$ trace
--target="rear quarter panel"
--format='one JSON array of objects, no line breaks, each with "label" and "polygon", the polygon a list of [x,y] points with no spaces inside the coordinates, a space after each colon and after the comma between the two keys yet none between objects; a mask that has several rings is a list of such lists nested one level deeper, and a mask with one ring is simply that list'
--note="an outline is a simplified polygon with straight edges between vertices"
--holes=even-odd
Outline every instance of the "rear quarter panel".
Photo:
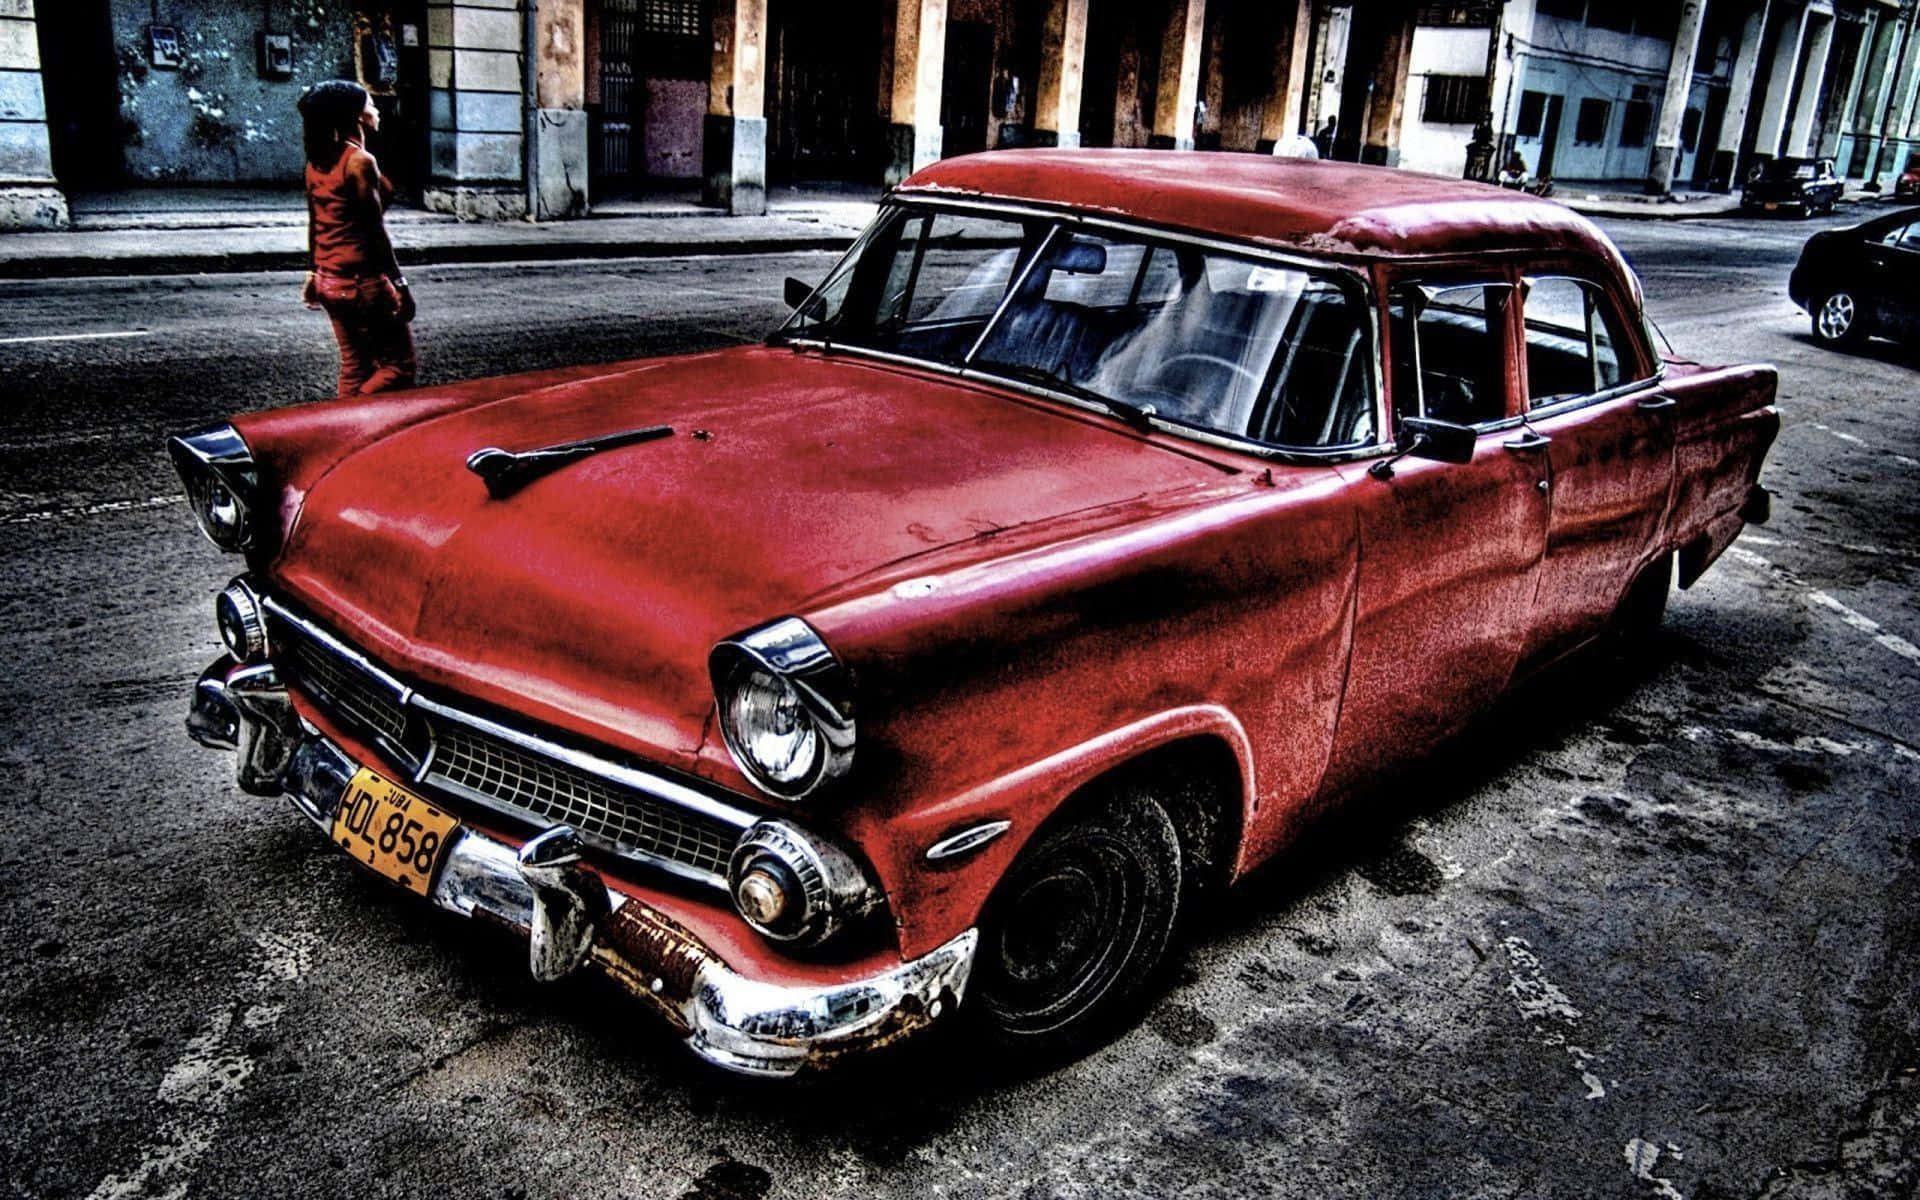
[{"label": "rear quarter panel", "polygon": [[1707,368],[1687,363],[1670,363],[1665,392],[1675,399],[1675,483],[1668,525],[1668,544],[1679,553],[1681,586],[1688,586],[1735,540],[1745,521],[1740,514],[1781,425],[1776,407],[1777,373],[1771,365]]}]

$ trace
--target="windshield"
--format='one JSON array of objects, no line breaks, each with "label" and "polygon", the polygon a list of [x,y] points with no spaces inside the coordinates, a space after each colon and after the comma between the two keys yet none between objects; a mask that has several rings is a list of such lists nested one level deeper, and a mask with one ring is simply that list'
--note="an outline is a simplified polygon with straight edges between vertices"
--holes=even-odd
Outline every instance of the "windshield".
[{"label": "windshield", "polygon": [[1280,447],[1329,449],[1373,442],[1373,388],[1364,297],[1356,285],[1335,275],[1131,232],[1076,230],[1048,218],[895,207],[886,211],[783,330],[784,335],[872,349],[1036,384],[1138,420],[1148,417]]}]

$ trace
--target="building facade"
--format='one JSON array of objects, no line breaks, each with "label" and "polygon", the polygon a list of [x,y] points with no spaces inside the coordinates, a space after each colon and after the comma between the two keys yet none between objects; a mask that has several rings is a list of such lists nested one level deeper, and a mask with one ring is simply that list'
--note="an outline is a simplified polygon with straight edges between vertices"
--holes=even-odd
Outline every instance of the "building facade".
[{"label": "building facade", "polygon": [[148,184],[297,186],[301,160],[296,98],[316,79],[358,78],[384,109],[379,158],[410,201],[473,219],[568,218],[620,193],[697,188],[710,203],[735,213],[763,212],[768,186],[836,181],[880,187],[941,156],[1019,145],[1151,146],[1233,152],[1297,151],[1308,137],[1327,155],[1452,175],[1490,176],[1517,156],[1529,175],[1608,187],[1731,187],[1759,160],[1779,155],[1829,155],[1850,179],[1884,185],[1908,163],[1916,135],[1915,0],[834,0],[272,0],[249,6],[205,0],[0,0],[0,228],[64,223],[67,193]]}]

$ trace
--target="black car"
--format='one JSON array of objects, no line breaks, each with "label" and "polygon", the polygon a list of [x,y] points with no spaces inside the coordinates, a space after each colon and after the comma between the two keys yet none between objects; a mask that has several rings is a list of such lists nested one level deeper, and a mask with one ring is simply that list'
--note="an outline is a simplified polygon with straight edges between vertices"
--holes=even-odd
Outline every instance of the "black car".
[{"label": "black car", "polygon": [[1741,203],[1743,211],[1774,212],[1789,208],[1797,209],[1802,216],[1810,216],[1817,212],[1831,213],[1843,194],[1844,184],[1834,173],[1832,159],[1783,157],[1771,160],[1756,167],[1743,186]]},{"label": "black car", "polygon": [[1849,228],[1817,232],[1807,241],[1787,284],[1790,298],[1811,316],[1813,336],[1822,344],[1833,348],[1855,345],[1871,334],[1906,341],[1920,328],[1920,208],[1908,208]]}]

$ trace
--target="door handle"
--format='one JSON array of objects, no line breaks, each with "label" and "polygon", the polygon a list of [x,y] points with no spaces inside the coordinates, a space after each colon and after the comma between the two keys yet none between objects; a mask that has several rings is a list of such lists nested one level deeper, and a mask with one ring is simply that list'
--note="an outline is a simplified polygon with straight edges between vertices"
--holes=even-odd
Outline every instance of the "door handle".
[{"label": "door handle", "polygon": [[1543,449],[1550,444],[1551,439],[1528,429],[1517,437],[1503,442],[1504,448],[1513,453],[1527,453]]},{"label": "door handle", "polygon": [[1656,395],[1640,399],[1637,403],[1637,408],[1643,412],[1663,412],[1673,409],[1677,403],[1671,396],[1661,395]]}]

